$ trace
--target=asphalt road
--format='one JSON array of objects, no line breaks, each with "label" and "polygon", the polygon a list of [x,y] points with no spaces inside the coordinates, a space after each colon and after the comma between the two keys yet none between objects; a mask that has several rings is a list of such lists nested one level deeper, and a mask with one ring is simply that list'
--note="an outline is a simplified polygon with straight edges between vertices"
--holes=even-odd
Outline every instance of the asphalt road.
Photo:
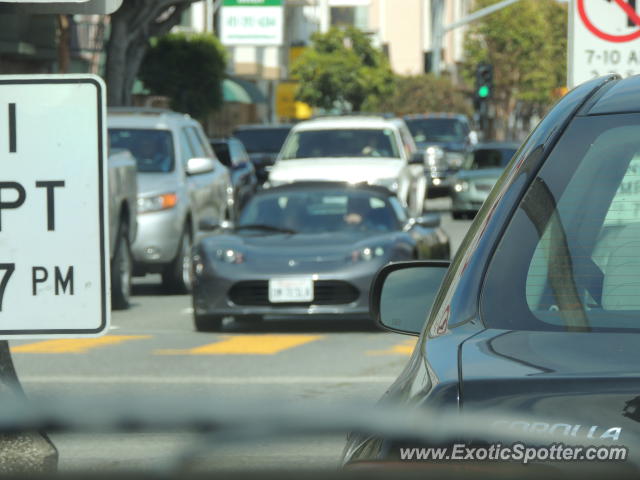
[{"label": "asphalt road", "polygon": [[[109,396],[123,399],[136,394],[190,398],[197,395],[220,399],[275,397],[294,404],[310,399],[320,402],[358,401],[373,405],[403,368],[415,343],[415,338],[378,331],[369,322],[315,321],[304,319],[273,321],[252,325],[228,325],[223,333],[197,333],[192,326],[189,296],[164,296],[158,287],[157,278],[150,276],[136,281],[132,308],[124,312],[115,312],[112,317],[112,328],[107,336],[95,339],[55,340],[11,342],[11,348],[17,370],[27,394],[32,398],[59,401],[66,398],[100,399]],[[90,469],[146,469],[163,468],[197,440],[191,433],[115,434],[51,435],[60,452],[60,467],[65,470]],[[285,442],[260,442],[247,445],[218,445],[206,458],[219,469],[335,468],[344,445],[344,436],[338,435],[319,439],[292,439]],[[450,235],[453,249],[458,247],[470,221],[452,221],[448,214],[443,214],[443,227]],[[447,209],[446,200],[430,201],[430,208]]]}]

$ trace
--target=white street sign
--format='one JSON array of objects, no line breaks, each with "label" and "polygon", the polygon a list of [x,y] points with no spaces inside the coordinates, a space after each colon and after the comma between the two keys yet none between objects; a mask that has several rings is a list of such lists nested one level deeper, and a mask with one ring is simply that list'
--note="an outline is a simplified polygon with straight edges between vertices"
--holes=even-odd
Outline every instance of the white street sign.
[{"label": "white street sign", "polygon": [[256,46],[279,46],[283,45],[284,9],[282,0],[224,0],[221,10],[220,27],[221,32],[220,39],[223,44],[233,46],[239,45]]},{"label": "white street sign", "polygon": [[571,0],[571,6],[569,27],[568,86],[572,87],[590,79],[610,73],[617,73],[624,77],[640,73],[640,1],[632,0]]},{"label": "white street sign", "polygon": [[95,336],[106,332],[109,325],[109,278],[107,240],[105,128],[104,84],[100,78],[92,75],[0,76],[0,248],[0,339],[14,338]]}]

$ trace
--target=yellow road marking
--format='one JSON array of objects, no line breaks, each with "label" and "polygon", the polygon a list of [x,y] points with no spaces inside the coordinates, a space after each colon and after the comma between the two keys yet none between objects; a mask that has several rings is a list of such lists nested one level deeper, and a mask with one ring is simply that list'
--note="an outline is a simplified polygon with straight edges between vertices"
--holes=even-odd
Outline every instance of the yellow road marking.
[{"label": "yellow road marking", "polygon": [[177,350],[157,350],[153,353],[160,355],[273,355],[285,350],[289,349],[321,339],[323,336],[311,335],[240,335],[238,336],[227,336],[224,340],[217,342],[189,349]]},{"label": "yellow road marking", "polygon": [[405,355],[410,356],[414,349],[418,339],[409,339],[399,344],[395,345],[385,350],[372,350],[365,352],[369,355]]},{"label": "yellow road marking", "polygon": [[151,336],[144,335],[140,336],[109,335],[104,337],[94,338],[72,339],[59,339],[49,340],[10,347],[12,353],[26,353],[49,354],[85,353],[94,348],[103,347],[122,343],[127,341],[151,338]]}]

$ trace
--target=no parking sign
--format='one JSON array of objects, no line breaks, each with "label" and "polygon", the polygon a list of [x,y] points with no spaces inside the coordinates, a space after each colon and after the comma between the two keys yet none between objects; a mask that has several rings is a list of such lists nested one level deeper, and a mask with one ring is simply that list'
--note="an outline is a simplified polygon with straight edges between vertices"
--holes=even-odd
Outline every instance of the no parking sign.
[{"label": "no parking sign", "polygon": [[632,0],[572,0],[569,25],[568,85],[572,87],[590,79],[610,73],[617,73],[625,77],[640,73],[640,1]]}]

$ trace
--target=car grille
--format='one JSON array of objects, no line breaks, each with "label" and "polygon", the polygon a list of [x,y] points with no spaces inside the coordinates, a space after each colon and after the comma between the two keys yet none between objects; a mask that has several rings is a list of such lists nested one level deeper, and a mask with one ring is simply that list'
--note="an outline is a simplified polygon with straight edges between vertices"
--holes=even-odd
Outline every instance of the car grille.
[{"label": "car grille", "polygon": [[229,292],[229,297],[232,302],[237,305],[252,306],[273,306],[277,307],[296,306],[325,305],[342,305],[351,303],[357,300],[359,295],[358,289],[348,282],[340,281],[318,281],[314,282],[314,299],[312,302],[300,303],[271,303],[269,300],[269,292],[268,281],[242,281],[234,285]]}]

